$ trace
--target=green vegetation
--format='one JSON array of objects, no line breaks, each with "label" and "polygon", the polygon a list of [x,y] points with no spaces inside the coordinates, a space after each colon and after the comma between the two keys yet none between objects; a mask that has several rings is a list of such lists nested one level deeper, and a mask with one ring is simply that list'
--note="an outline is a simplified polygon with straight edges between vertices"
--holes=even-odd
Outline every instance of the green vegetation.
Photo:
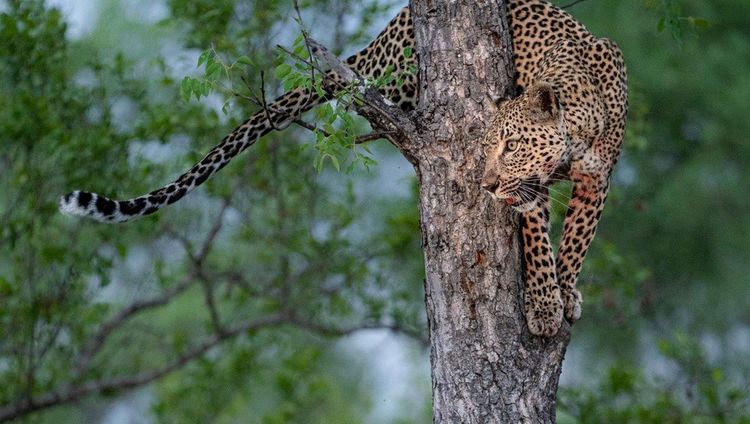
[{"label": "green vegetation", "polygon": [[[28,415],[22,422],[87,422],[99,420],[112,403],[128,397],[126,379],[151,378],[136,415],[149,415],[157,422],[347,423],[392,421],[373,413],[383,398],[374,388],[372,360],[346,345],[366,328],[384,328],[399,334],[413,368],[425,361],[422,268],[415,184],[410,167],[383,141],[355,147],[354,136],[368,132],[365,123],[346,114],[346,101],[304,117],[327,132],[316,135],[298,126],[267,136],[190,197],[158,214],[126,225],[104,225],[58,215],[57,196],[78,187],[121,198],[145,192],[175,177],[246,116],[260,109],[250,98],[272,98],[303,71],[276,43],[303,57],[295,11],[288,1],[168,0],[167,17],[154,23],[113,0],[97,1],[99,17],[91,32],[78,39],[67,37],[64,15],[39,0],[0,0],[0,364],[0,410],[29,398],[69,394],[76,386],[102,389],[77,395],[79,401]],[[581,279],[585,302],[582,321],[575,326],[559,398],[560,423],[750,423],[750,195],[750,120],[746,119],[750,85],[750,3],[743,0],[652,0],[639,2],[600,0],[580,3],[570,10],[594,32],[615,40],[624,51],[630,74],[631,112],[626,150],[617,170],[609,203]],[[394,9],[393,4],[324,0],[302,2],[302,18],[315,37],[338,53],[354,51],[374,35]],[[418,394],[391,403],[392,415],[405,422],[429,422],[429,375],[387,375]],[[140,304],[129,316],[122,309]],[[164,304],[137,303],[162,299]]]}]

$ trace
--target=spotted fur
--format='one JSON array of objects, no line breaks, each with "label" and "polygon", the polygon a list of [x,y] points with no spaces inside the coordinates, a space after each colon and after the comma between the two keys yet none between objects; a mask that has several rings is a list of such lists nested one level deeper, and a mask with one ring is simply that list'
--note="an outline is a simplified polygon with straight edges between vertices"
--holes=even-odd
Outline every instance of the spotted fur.
[{"label": "spotted fur", "polygon": [[[571,322],[580,316],[580,295],[575,288],[575,282],[606,197],[609,175],[620,151],[627,105],[625,68],[618,48],[611,41],[596,38],[566,12],[541,0],[509,0],[509,13],[518,85],[526,90],[520,97],[503,104],[486,137],[491,147],[482,186],[522,212],[527,284],[525,302],[528,325],[533,334],[550,336],[557,332],[564,314]],[[103,222],[121,222],[150,214],[182,198],[226,165],[229,161],[273,129],[282,128],[300,114],[329,99],[332,93],[321,96],[314,91],[297,89],[286,93],[269,105],[268,110],[256,113],[231,132],[199,162],[173,182],[148,194],[128,200],[116,201],[94,193],[76,191],[61,197],[60,208],[63,213],[93,218]],[[418,96],[418,81],[410,70],[416,65],[416,57],[404,52],[414,46],[414,34],[409,8],[404,8],[366,48],[344,60],[347,66],[365,78],[378,78],[389,68],[399,82],[380,88],[381,93],[405,110],[415,109]],[[574,187],[557,261],[553,257],[549,236],[547,184],[555,177],[573,180]],[[330,70],[326,75],[334,81],[340,78]]]},{"label": "spotted fur", "polygon": [[[580,318],[582,297],[576,286],[576,280],[599,220],[608,190],[610,175],[621,151],[627,108],[627,80],[624,62],[617,46],[609,40],[596,38],[562,12],[540,6],[536,15],[554,18],[546,27],[566,28],[564,35],[544,38],[548,47],[536,65],[524,61],[518,62],[527,89],[521,96],[503,104],[486,134],[486,144],[491,145],[481,185],[522,214],[522,232],[526,270],[525,312],[530,332],[548,337],[557,333],[564,317],[573,322]],[[548,186],[551,181],[569,179],[573,184],[573,192],[568,205],[557,262],[554,257],[549,238],[549,203]]]},{"label": "spotted fur", "polygon": [[[153,213],[165,206],[174,203],[196,188],[260,138],[275,129],[283,128],[302,113],[328,100],[332,95],[320,96],[315,90],[295,89],[286,93],[267,106],[267,110],[256,113],[231,132],[198,163],[171,183],[145,195],[128,200],[116,201],[98,194],[81,191],[72,192],[60,198],[60,209],[64,214],[88,217],[106,223],[123,222]],[[404,8],[366,48],[346,59],[345,64],[364,78],[374,79],[382,76],[386,69],[392,69],[393,82],[380,88],[380,92],[404,110],[415,108],[417,96],[417,78],[410,70],[416,63],[415,55],[405,55],[406,48],[414,46],[413,28],[408,8]],[[327,86],[332,87],[341,86],[342,79],[332,70],[326,73]]]}]

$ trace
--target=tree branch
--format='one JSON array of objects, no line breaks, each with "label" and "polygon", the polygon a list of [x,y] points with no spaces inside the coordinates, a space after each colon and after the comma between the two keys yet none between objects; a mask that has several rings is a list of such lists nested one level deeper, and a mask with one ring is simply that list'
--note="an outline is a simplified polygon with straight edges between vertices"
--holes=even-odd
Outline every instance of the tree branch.
[{"label": "tree branch", "polygon": [[425,348],[429,347],[429,339],[424,335],[417,331],[403,327],[397,324],[371,323],[361,324],[349,327],[332,327],[323,325],[299,318],[295,316],[290,316],[289,319],[291,323],[299,327],[308,331],[318,333],[327,336],[347,336],[362,330],[388,330],[397,334],[401,334],[417,341]]},{"label": "tree branch", "polygon": [[164,305],[183,292],[195,282],[196,274],[192,273],[179,283],[172,287],[160,296],[145,300],[137,301],[122,309],[100,327],[95,336],[91,337],[82,350],[75,369],[74,378],[81,376],[86,370],[91,360],[96,354],[111,334],[133,316],[146,310],[155,308]]},{"label": "tree branch", "polygon": [[215,334],[206,340],[180,355],[172,361],[163,366],[128,377],[117,377],[73,384],[68,384],[63,387],[32,398],[20,399],[16,404],[0,407],[0,423],[9,421],[36,411],[51,407],[73,402],[91,394],[129,389],[148,384],[170,373],[183,367],[191,361],[200,357],[223,342],[250,331],[282,324],[290,324],[302,329],[328,336],[346,336],[362,330],[375,329],[386,329],[396,333],[403,334],[420,342],[425,347],[429,346],[429,342],[421,333],[393,324],[366,324],[341,328],[329,327],[298,318],[292,313],[286,313],[282,312],[253,320],[249,320],[233,328]]},{"label": "tree branch", "polygon": [[[337,76],[343,80],[343,85],[354,85],[361,94],[364,100],[363,104],[354,106],[355,110],[369,121],[373,127],[386,132],[392,132],[396,134],[388,137],[391,142],[402,151],[409,160],[413,161],[409,146],[409,140],[415,137],[418,133],[415,123],[410,116],[384,97],[374,87],[367,87],[364,80],[353,71],[347,67],[334,55],[321,44],[310,37],[305,40],[310,46],[314,55],[336,72]],[[333,80],[334,84],[342,84]]]},{"label": "tree branch", "polygon": [[567,9],[585,1],[587,0],[576,0],[568,4],[561,6],[560,7],[560,8],[565,9]]},{"label": "tree branch", "polygon": [[[373,132],[359,136],[354,139],[354,144],[362,144],[383,138],[387,138],[392,135],[398,134],[394,131],[387,131],[385,132]],[[314,132],[319,132],[326,136],[332,135],[326,131],[311,124],[301,119],[297,119],[292,122],[302,127]]]},{"label": "tree branch", "polygon": [[[122,309],[100,327],[95,336],[89,339],[82,351],[76,363],[74,378],[80,377],[86,370],[92,359],[98,352],[110,335],[133,316],[147,310],[164,305],[183,292],[193,284],[195,280],[203,275],[202,264],[223,225],[223,217],[230,203],[229,199],[225,199],[217,218],[208,232],[196,254],[192,254],[192,248],[188,240],[176,233],[172,234],[183,243],[187,253],[194,265],[193,269],[187,277],[179,283],[172,287],[160,296],[150,299],[137,301]],[[218,316],[212,313],[211,318],[218,331]],[[208,306],[213,305],[212,292],[211,295],[206,294]],[[204,283],[204,291],[208,289]],[[233,192],[237,189],[235,185]]]},{"label": "tree branch", "polygon": [[283,314],[275,314],[254,320],[250,320],[220,334],[215,334],[209,339],[180,355],[174,360],[161,367],[129,377],[118,377],[83,383],[76,385],[71,385],[28,399],[21,400],[15,405],[0,407],[0,422],[6,422],[37,410],[72,402],[88,395],[105,391],[123,390],[144,385],[162,377],[182,367],[191,361],[201,356],[211,349],[224,341],[249,331],[280,324],[286,321]]},{"label": "tree branch", "polygon": [[[230,90],[232,95],[248,101],[255,105],[261,107],[264,111],[268,120],[270,120],[270,112],[281,112],[271,107],[267,104],[264,94],[260,100],[251,96],[247,96],[235,91]],[[383,138],[386,139],[397,134],[397,131],[373,131],[371,133],[359,136],[354,139],[354,144],[362,144]],[[330,133],[310,123],[305,121],[300,118],[297,118],[291,121],[299,126],[314,132],[319,132],[328,137]],[[261,93],[264,93],[263,73],[261,71]],[[252,90],[250,85],[244,77],[240,77],[248,88]],[[280,47],[285,52],[293,56],[299,60],[303,59],[293,55],[293,53]],[[308,61],[304,61],[314,69],[315,65]],[[273,129],[278,129],[272,124]]]}]

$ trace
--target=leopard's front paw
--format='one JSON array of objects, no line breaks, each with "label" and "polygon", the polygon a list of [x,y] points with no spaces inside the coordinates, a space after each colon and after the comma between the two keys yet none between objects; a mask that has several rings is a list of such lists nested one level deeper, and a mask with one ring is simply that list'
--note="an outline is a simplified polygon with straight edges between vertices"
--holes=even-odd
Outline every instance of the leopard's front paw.
[{"label": "leopard's front paw", "polygon": [[534,301],[527,300],[525,307],[525,314],[529,331],[536,336],[551,337],[557,333],[561,325],[563,317],[563,305],[558,293],[557,298],[547,299],[538,299]]},{"label": "leopard's front paw", "polygon": [[582,297],[580,293],[577,289],[573,288],[566,291],[563,296],[565,307],[564,311],[565,313],[565,317],[571,324],[575,322],[580,318],[581,314]]}]

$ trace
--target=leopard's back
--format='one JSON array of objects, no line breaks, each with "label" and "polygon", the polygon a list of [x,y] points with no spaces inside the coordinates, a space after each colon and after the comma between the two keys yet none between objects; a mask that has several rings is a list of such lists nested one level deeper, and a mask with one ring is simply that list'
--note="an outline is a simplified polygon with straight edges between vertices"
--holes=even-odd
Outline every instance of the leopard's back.
[{"label": "leopard's back", "polygon": [[[92,218],[105,222],[121,222],[153,213],[167,205],[176,202],[201,184],[265,134],[289,123],[292,118],[332,97],[330,93],[322,96],[311,89],[295,89],[283,95],[266,108],[249,118],[228,135],[198,163],[174,181],[145,195],[125,200],[113,200],[95,193],[75,191],[61,198],[59,207],[64,213]],[[509,14],[518,84],[526,89],[540,71],[540,64],[546,53],[560,40],[572,40],[594,46],[602,42],[566,12],[542,0],[510,0]],[[366,48],[346,59],[345,64],[366,78],[376,79],[390,72],[394,78],[380,88],[381,93],[404,110],[414,109],[418,100],[419,83],[415,74],[416,62],[414,31],[409,8],[404,8]],[[592,51],[590,60],[601,76],[602,83],[610,85],[607,104],[613,115],[625,116],[627,100],[624,94],[624,68],[619,51],[612,43],[607,53]],[[623,128],[615,127],[613,137],[621,137]],[[335,81],[337,75],[332,70],[326,74]]]}]

